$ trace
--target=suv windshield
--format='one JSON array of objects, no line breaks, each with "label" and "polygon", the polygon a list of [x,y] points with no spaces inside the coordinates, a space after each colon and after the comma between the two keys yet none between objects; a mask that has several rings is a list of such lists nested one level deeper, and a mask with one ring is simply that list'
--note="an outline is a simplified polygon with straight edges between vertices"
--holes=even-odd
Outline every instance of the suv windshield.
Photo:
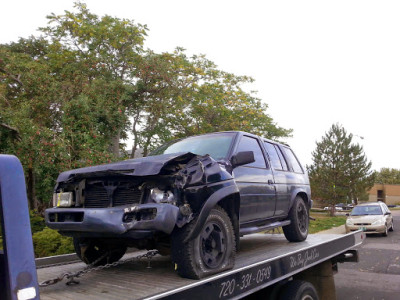
[{"label": "suv windshield", "polygon": [[354,207],[353,211],[351,212],[351,216],[368,215],[381,215],[383,214],[381,209],[380,206],[375,205],[373,206],[358,206]]},{"label": "suv windshield", "polygon": [[183,152],[191,152],[198,155],[204,155],[209,154],[213,159],[218,160],[226,158],[232,142],[235,133],[217,133],[215,134],[203,135],[199,136],[191,137],[171,142],[164,145],[158,148],[151,153],[150,152],[150,156],[156,155],[176,153]]}]

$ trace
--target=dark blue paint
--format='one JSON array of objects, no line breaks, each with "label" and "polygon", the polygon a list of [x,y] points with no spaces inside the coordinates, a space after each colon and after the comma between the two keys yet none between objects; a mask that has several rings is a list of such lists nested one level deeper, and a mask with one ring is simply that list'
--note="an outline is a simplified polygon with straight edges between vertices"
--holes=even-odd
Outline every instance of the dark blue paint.
[{"label": "dark blue paint", "polygon": [[18,292],[26,288],[34,288],[36,296],[29,299],[39,299],[39,293],[31,230],[24,174],[20,161],[15,156],[7,155],[0,155],[0,188],[1,212],[3,243],[4,253],[0,255],[0,276],[1,280],[0,299],[17,299]]}]

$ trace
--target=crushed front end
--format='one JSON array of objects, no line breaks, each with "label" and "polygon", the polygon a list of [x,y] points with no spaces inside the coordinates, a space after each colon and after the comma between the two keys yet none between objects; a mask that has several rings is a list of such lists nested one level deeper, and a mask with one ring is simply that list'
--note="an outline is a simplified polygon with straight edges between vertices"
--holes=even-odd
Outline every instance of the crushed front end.
[{"label": "crushed front end", "polygon": [[224,167],[208,156],[199,156],[189,152],[184,154],[164,155],[124,161],[118,163],[79,169],[61,173],[57,181],[53,199],[53,207],[45,211],[47,227],[58,230],[63,234],[75,237],[148,239],[157,234],[170,234],[176,226],[181,227],[189,222],[194,218],[210,195],[227,184],[234,184],[231,176]]}]

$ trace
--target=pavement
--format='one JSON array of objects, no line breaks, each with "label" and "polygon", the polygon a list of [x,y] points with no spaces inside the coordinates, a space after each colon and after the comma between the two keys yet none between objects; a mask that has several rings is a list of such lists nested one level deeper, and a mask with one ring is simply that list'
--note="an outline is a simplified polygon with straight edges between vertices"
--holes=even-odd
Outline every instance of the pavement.
[{"label": "pavement", "polygon": [[[336,295],[338,300],[344,299],[348,300],[400,300],[400,231],[395,228],[400,228],[400,210],[391,210],[394,220],[395,230],[389,233],[387,237],[376,235],[367,236],[364,240],[363,244],[357,247],[359,258],[359,262],[346,262],[339,265],[339,271],[335,276]],[[340,228],[334,228],[331,232],[340,232]]]}]

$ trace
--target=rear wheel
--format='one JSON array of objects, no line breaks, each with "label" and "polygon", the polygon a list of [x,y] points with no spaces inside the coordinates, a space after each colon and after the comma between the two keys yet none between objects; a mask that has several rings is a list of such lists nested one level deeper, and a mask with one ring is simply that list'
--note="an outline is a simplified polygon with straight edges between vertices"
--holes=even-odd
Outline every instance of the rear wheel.
[{"label": "rear wheel", "polygon": [[193,239],[185,243],[183,242],[190,233],[194,226],[195,222],[190,223],[181,228],[177,228],[172,235],[172,258],[176,265],[178,274],[183,277],[188,278],[197,279],[232,268],[234,264],[235,252],[235,240],[233,228],[230,218],[227,214],[221,207],[217,206],[211,210],[207,218],[199,235]]},{"label": "rear wheel", "polygon": [[304,241],[307,237],[308,233],[309,219],[309,213],[308,209],[303,200],[300,196],[296,196],[294,200],[293,206],[291,208],[289,212],[289,220],[291,221],[290,225],[284,226],[283,229],[284,234],[287,240],[291,242],[297,242]]},{"label": "rear wheel", "polygon": [[111,245],[105,242],[93,239],[83,238],[73,238],[73,242],[76,253],[79,258],[87,264],[91,264],[95,262],[94,266],[104,265],[110,263],[117,262],[125,253],[128,247],[117,245]]},{"label": "rear wheel", "polygon": [[279,300],[317,300],[319,299],[318,294],[316,290],[312,284],[308,282],[300,280],[294,280],[287,282],[281,289],[281,293],[279,297]]}]

